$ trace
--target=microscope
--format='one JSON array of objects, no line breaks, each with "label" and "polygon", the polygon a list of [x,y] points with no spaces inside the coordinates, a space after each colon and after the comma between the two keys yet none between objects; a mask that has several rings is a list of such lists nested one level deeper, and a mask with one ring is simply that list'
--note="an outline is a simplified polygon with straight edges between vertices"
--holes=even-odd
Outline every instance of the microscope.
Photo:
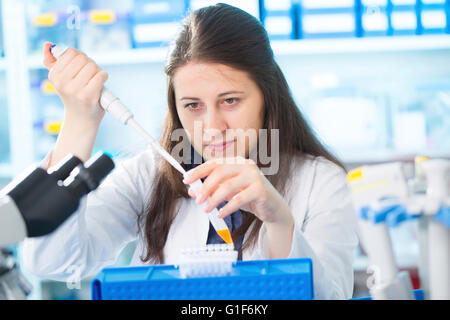
[{"label": "microscope", "polygon": [[100,183],[114,168],[114,163],[110,157],[100,152],[83,164],[81,160],[70,154],[54,167],[47,171],[40,167],[33,166],[15,179],[0,191],[0,299],[24,299],[31,291],[31,285],[20,272],[11,251],[4,247],[15,244],[27,237],[37,237],[46,235],[54,231],[73,213],[78,209],[81,199],[90,192],[96,189]]}]

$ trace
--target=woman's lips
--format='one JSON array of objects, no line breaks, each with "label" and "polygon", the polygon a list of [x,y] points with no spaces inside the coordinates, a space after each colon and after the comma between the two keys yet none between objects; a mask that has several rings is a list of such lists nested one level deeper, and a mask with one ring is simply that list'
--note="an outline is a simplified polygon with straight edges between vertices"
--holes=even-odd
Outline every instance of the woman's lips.
[{"label": "woman's lips", "polygon": [[228,148],[228,147],[234,143],[234,140],[231,140],[231,141],[215,144],[208,144],[207,146],[211,151],[215,151],[215,152],[219,151],[223,151]]}]

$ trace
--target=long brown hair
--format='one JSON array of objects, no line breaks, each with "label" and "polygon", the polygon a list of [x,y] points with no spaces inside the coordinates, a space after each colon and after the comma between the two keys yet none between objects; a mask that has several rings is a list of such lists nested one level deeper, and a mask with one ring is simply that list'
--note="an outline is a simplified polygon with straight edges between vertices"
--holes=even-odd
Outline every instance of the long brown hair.
[{"label": "long brown hair", "polygon": [[[161,144],[170,154],[177,142],[171,139],[173,130],[182,128],[176,109],[173,81],[174,74],[178,68],[192,61],[220,63],[246,72],[257,85],[263,94],[264,108],[263,129],[279,129],[279,169],[277,173],[266,177],[283,196],[290,177],[292,158],[306,154],[324,157],[342,167],[341,163],[324,148],[316,138],[294,102],[286,80],[274,58],[267,33],[258,20],[244,11],[225,4],[218,4],[194,11],[185,18],[180,33],[172,44],[165,70],[168,82],[168,112],[166,116],[160,141]],[[155,263],[164,263],[163,251],[171,225],[176,216],[178,201],[188,197],[187,188],[183,183],[181,174],[165,161],[161,161],[153,181],[152,193],[146,210],[139,218],[138,223],[146,241],[145,253],[141,257],[142,261],[151,261]],[[242,246],[242,250],[255,245],[262,222],[251,213],[243,211],[243,223],[232,235],[233,239],[239,238],[252,226],[251,232]],[[186,168],[186,164],[181,164]]]}]

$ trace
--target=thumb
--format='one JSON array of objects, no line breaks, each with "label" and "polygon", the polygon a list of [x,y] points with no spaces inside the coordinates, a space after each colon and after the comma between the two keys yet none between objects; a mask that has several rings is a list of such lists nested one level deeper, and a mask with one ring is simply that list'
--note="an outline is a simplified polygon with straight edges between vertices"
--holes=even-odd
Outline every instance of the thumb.
[{"label": "thumb", "polygon": [[56,60],[52,54],[50,50],[50,48],[53,44],[49,42],[45,42],[44,45],[44,58],[43,63],[48,70],[50,70],[56,62]]}]

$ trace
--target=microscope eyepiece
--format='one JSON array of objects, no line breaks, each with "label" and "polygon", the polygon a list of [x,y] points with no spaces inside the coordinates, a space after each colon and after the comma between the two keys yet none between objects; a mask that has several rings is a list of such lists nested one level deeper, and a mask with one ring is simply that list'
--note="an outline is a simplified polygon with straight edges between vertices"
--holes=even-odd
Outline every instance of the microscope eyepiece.
[{"label": "microscope eyepiece", "polygon": [[114,163],[110,157],[103,153],[99,152],[90,159],[84,164],[80,164],[74,169],[72,171],[67,179],[63,183],[75,196],[80,197],[96,189],[100,183],[114,168]]},{"label": "microscope eyepiece", "polygon": [[65,180],[70,174],[74,168],[83,163],[82,162],[81,160],[75,156],[71,154],[69,154],[60,162],[54,167],[48,170],[48,174],[49,174],[54,177],[58,180]]}]

